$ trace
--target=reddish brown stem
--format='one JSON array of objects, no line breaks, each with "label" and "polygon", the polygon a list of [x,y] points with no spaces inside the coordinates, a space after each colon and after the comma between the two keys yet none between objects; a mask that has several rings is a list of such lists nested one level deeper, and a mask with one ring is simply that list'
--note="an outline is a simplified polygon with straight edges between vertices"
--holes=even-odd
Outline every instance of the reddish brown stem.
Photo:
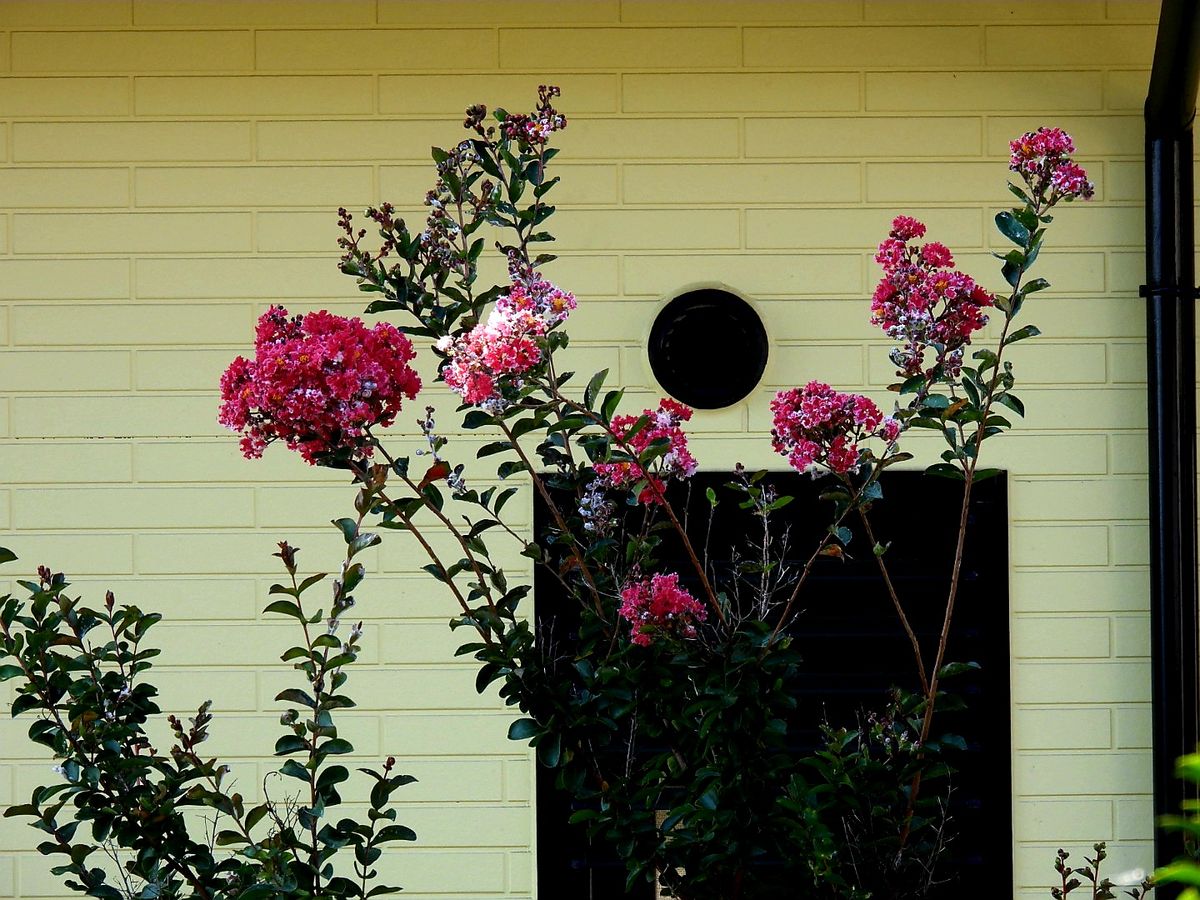
[{"label": "reddish brown stem", "polygon": [[[663,509],[680,539],[699,578],[709,604],[722,624],[726,624],[726,617],[705,569],[698,559],[689,537],[679,520],[671,504],[661,491],[657,496]],[[601,416],[564,396],[558,389],[556,384],[552,383],[547,386],[548,391],[559,402],[587,418],[594,424],[602,428],[612,441],[616,442],[622,451],[636,459],[637,453]]]},{"label": "reddish brown stem", "polygon": [[859,514],[866,534],[871,544],[880,572],[901,624],[911,644],[923,694],[928,695],[930,687],[918,639],[904,610],[884,559],[882,555],[874,549],[879,546],[865,509],[859,507]]},{"label": "reddish brown stem", "polygon": [[[994,402],[995,392],[1000,383],[1005,342],[1013,316],[1007,315],[999,341],[994,369],[983,411],[974,436],[973,452],[964,466],[964,487],[950,584],[938,647],[925,697],[925,707],[918,744],[922,755],[931,731],[941,671],[945,656],[959,586],[969,513],[970,498],[987,420]],[[901,848],[906,845],[922,780],[921,770],[917,769],[912,782],[900,840]],[[1019,292],[1019,280],[1011,296],[1013,302]]]},{"label": "reddish brown stem", "polygon": [[461,532],[437,506],[426,497],[423,490],[405,474],[396,467],[395,460],[377,440],[375,444],[390,464],[391,471],[396,472],[405,484],[422,503],[446,528],[456,540],[475,574],[481,591],[490,609],[496,609],[489,587],[479,564]]},{"label": "reddish brown stem", "polygon": [[396,503],[381,490],[377,488],[373,493],[386,504],[413,535],[431,560],[441,572],[446,584],[458,602],[466,618],[473,622],[475,628],[489,645],[493,643],[490,631],[475,623],[471,609],[458,587],[450,576],[447,568],[407,514],[402,511]]},{"label": "reddish brown stem", "polygon": [[602,621],[605,617],[599,590],[593,576],[582,557],[574,539],[556,503],[527,455],[506,423],[499,420],[500,428],[529,473],[532,481],[551,513],[560,532],[567,538],[569,551],[575,564],[588,587],[597,613]]}]

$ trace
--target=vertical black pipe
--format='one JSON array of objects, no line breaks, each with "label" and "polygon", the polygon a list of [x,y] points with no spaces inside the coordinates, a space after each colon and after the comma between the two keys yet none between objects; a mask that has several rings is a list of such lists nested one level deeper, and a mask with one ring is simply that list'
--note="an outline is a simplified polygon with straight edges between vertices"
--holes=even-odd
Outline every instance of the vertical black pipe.
[{"label": "vertical black pipe", "polygon": [[[1200,610],[1197,591],[1197,508],[1193,192],[1193,124],[1200,67],[1200,11],[1195,0],[1163,0],[1145,116],[1146,134],[1146,284],[1141,291],[1147,302],[1148,403],[1151,583],[1154,814],[1176,813],[1184,796],[1184,787],[1174,776],[1174,759],[1185,753],[1195,752],[1200,736]],[[1155,862],[1165,864],[1183,850],[1179,835],[1158,834]]]}]

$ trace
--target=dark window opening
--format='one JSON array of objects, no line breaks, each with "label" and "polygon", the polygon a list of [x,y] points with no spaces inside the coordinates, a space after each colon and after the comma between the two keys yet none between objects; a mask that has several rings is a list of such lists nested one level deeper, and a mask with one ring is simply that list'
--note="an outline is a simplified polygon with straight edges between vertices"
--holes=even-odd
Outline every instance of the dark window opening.
[{"label": "dark window opening", "polygon": [[648,342],[648,358],[656,380],[671,397],[695,408],[712,409],[727,407],[745,398],[758,384],[765,370],[769,352],[768,338],[761,319],[748,302],[727,291],[716,289],[700,289],[681,294],[668,302],[655,319]]},{"label": "dark window opening", "polygon": [[[975,485],[960,589],[947,661],[978,661],[981,671],[958,677],[947,687],[966,700],[966,711],[944,714],[940,725],[965,737],[968,749],[958,755],[950,803],[955,836],[949,851],[947,898],[958,895],[963,885],[986,880],[995,895],[1012,894],[1012,859],[1008,572],[1006,479],[1001,475]],[[912,652],[880,579],[871,548],[857,531],[844,560],[821,558],[804,592],[801,612],[791,628],[805,660],[797,690],[801,706],[793,734],[798,754],[817,747],[820,721],[853,727],[862,708],[881,709],[891,685],[918,689]],[[961,497],[961,484],[912,472],[892,472],[882,478],[884,499],[872,509],[872,524],[878,539],[892,542],[887,557],[893,580],[931,666],[941,626]],[[554,788],[554,773],[539,768],[536,783],[539,892],[544,896],[602,900],[653,898],[653,886],[641,885],[624,894],[625,866],[609,847],[590,845],[583,827],[567,826],[572,804]],[[827,482],[791,473],[772,473],[767,479],[797,499],[781,511],[780,525],[791,526],[789,564],[800,566],[828,524],[830,504],[818,499]],[[535,575],[537,632],[552,629],[557,641],[569,640],[572,613],[552,575]],[[707,520],[706,486],[721,492],[727,473],[699,473],[688,486],[672,487],[676,510],[688,508],[692,530],[703,528]],[[730,568],[730,548],[742,544],[751,526],[737,515],[717,515],[709,547],[718,570]],[[663,570],[689,575],[685,559],[664,554]],[[548,514],[543,504],[535,503],[535,529],[544,528]]]}]

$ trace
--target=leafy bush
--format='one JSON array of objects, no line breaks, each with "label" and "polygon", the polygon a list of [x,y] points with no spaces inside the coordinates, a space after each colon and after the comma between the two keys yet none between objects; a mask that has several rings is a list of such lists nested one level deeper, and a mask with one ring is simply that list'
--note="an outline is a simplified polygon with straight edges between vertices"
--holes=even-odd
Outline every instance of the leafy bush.
[{"label": "leafy bush", "polygon": [[[281,543],[279,553],[291,581],[271,589],[282,596],[265,610],[295,618],[304,640],[282,655],[303,677],[303,686],[283,690],[275,699],[296,705],[283,713],[275,755],[289,758],[263,784],[264,801],[252,806],[234,786],[229,767],[202,752],[213,718],[208,701],[186,723],[167,715],[174,743],[163,753],[150,741],[146,726],[161,715],[150,673],[159,651],[148,644],[148,634],[162,616],[118,603],[110,591],[98,610],[69,595],[66,577],[41,567],[36,581],[21,581],[30,598],[0,597],[0,679],[16,682],[13,716],[30,715],[29,738],[54,753],[56,781],[36,789],[28,803],[9,807],[4,815],[24,818],[45,837],[36,849],[56,864],[51,870],[73,891],[110,900],[330,898],[368,898],[400,890],[376,881],[375,864],[389,842],[415,840],[413,831],[397,822],[391,794],[416,779],[396,772],[391,756],[379,769],[360,769],[370,785],[366,822],[330,815],[343,801],[338,787],[350,779],[349,770],[331,759],[354,751],[351,743],[338,734],[334,712],[356,705],[343,691],[360,649],[361,623],[338,636],[363,569],[352,557],[374,539],[357,533],[349,542],[346,564],[334,587],[330,612],[302,607],[302,596],[325,576],[315,575],[298,582],[294,548]],[[16,559],[10,551],[0,548],[0,563]]]}]

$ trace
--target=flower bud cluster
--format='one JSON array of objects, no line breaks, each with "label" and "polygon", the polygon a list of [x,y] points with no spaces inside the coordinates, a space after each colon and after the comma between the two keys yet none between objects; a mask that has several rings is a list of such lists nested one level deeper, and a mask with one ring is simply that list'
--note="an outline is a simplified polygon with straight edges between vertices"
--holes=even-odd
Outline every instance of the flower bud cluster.
[{"label": "flower bud cluster", "polygon": [[426,406],[424,416],[417,420],[417,425],[427,444],[427,448],[419,448],[414,452],[418,456],[429,456],[435,461],[426,477],[431,477],[433,473],[443,473],[447,486],[456,497],[466,494],[469,489],[464,475],[465,465],[461,463],[453,466],[441,458],[440,451],[449,440],[436,431],[435,407]]},{"label": "flower bud cluster", "polygon": [[450,359],[442,374],[446,384],[467,403],[495,412],[505,408],[513,394],[524,385],[523,376],[542,362],[544,357],[542,340],[549,331],[563,323],[577,304],[573,295],[536,276],[531,281],[515,281],[498,301],[487,319],[456,340],[443,338],[436,347]]},{"label": "flower bud cluster", "polygon": [[[377,252],[372,252],[359,246],[367,233],[365,229],[355,229],[352,216],[345,207],[339,207],[337,225],[344,234],[337,239],[337,245],[343,252],[339,259],[339,269],[350,270],[360,277],[364,277],[377,265],[390,255],[395,246],[390,238],[384,241]],[[378,208],[368,208],[365,215],[379,225],[384,232],[389,233],[394,229],[397,223],[393,216],[394,208],[390,203],[384,203]]]},{"label": "flower bud cluster", "polygon": [[626,583],[621,592],[620,616],[631,624],[631,643],[641,646],[650,646],[655,637],[665,635],[683,638],[696,637],[696,624],[705,622],[707,614],[702,604],[684,588],[680,587],[678,574],[655,574],[649,579],[632,580]]},{"label": "flower bud cluster", "polygon": [[410,340],[388,323],[378,323],[369,330],[358,317],[346,318],[322,311],[291,317],[283,306],[273,306],[257,322],[254,360],[238,356],[222,376],[220,386],[222,403],[218,418],[222,425],[242,433],[241,450],[247,458],[259,458],[268,444],[280,439],[311,464],[320,464],[328,454],[343,450],[362,457],[372,455],[368,428],[392,424],[404,398],[414,399],[422,384],[409,362],[416,356]]},{"label": "flower bud cluster", "polygon": [[890,354],[900,373],[908,378],[925,372],[927,350],[933,349],[935,359],[927,374],[937,371],[954,378],[961,369],[964,347],[971,343],[971,335],[987,323],[986,308],[994,305],[994,296],[975,282],[971,277],[953,268],[953,257],[948,248],[940,242],[914,243],[926,233],[926,226],[912,217],[900,216],[893,220],[890,236],[880,244],[875,259],[883,268],[883,275],[873,294],[871,322],[902,344]]},{"label": "flower bud cluster", "polygon": [[773,417],[772,441],[774,450],[787,458],[790,465],[799,472],[818,471],[822,466],[840,475],[856,470],[860,462],[861,452],[858,442],[871,437],[881,437],[890,447],[900,436],[901,425],[895,418],[885,417],[875,403],[865,396],[838,392],[826,383],[812,381],[803,387],[779,392],[771,402]]},{"label": "flower bud cluster", "polygon": [[[636,461],[601,462],[594,465],[596,477],[592,484],[607,489],[625,490],[644,480],[645,484],[638,497],[638,502],[645,504],[662,504],[666,480],[671,478],[684,479],[692,476],[697,470],[697,462],[688,449],[687,437],[682,428],[682,423],[691,420],[692,410],[677,401],[665,398],[660,401],[657,409],[644,409],[641,416],[623,415],[614,417],[611,424],[613,432],[618,441],[626,444],[633,455],[639,456],[657,442],[666,441],[667,448],[653,471],[648,471]],[[633,427],[643,417],[648,420],[645,426],[634,432]]]},{"label": "flower bud cluster", "polygon": [[[505,117],[501,125],[501,130],[505,137],[518,143],[523,151],[543,146],[548,142],[552,134],[566,127],[566,118],[553,107],[552,101],[562,93],[557,86],[539,85],[539,100],[535,111],[530,114],[511,114]],[[468,121],[470,121],[470,111],[468,111]]]},{"label": "flower bud cluster", "polygon": [[[438,180],[424,198],[424,203],[429,209],[424,229],[418,237],[427,262],[448,269],[461,268],[465,263],[458,257],[466,248],[462,237],[464,224],[484,218],[490,213],[497,198],[496,185],[486,178],[479,182],[478,194],[470,188],[468,176],[480,163],[480,157],[471,140],[464,140],[447,152],[445,158],[437,163]],[[451,183],[457,184],[457,189],[452,189]],[[463,216],[464,221],[460,223],[458,216]]]}]

